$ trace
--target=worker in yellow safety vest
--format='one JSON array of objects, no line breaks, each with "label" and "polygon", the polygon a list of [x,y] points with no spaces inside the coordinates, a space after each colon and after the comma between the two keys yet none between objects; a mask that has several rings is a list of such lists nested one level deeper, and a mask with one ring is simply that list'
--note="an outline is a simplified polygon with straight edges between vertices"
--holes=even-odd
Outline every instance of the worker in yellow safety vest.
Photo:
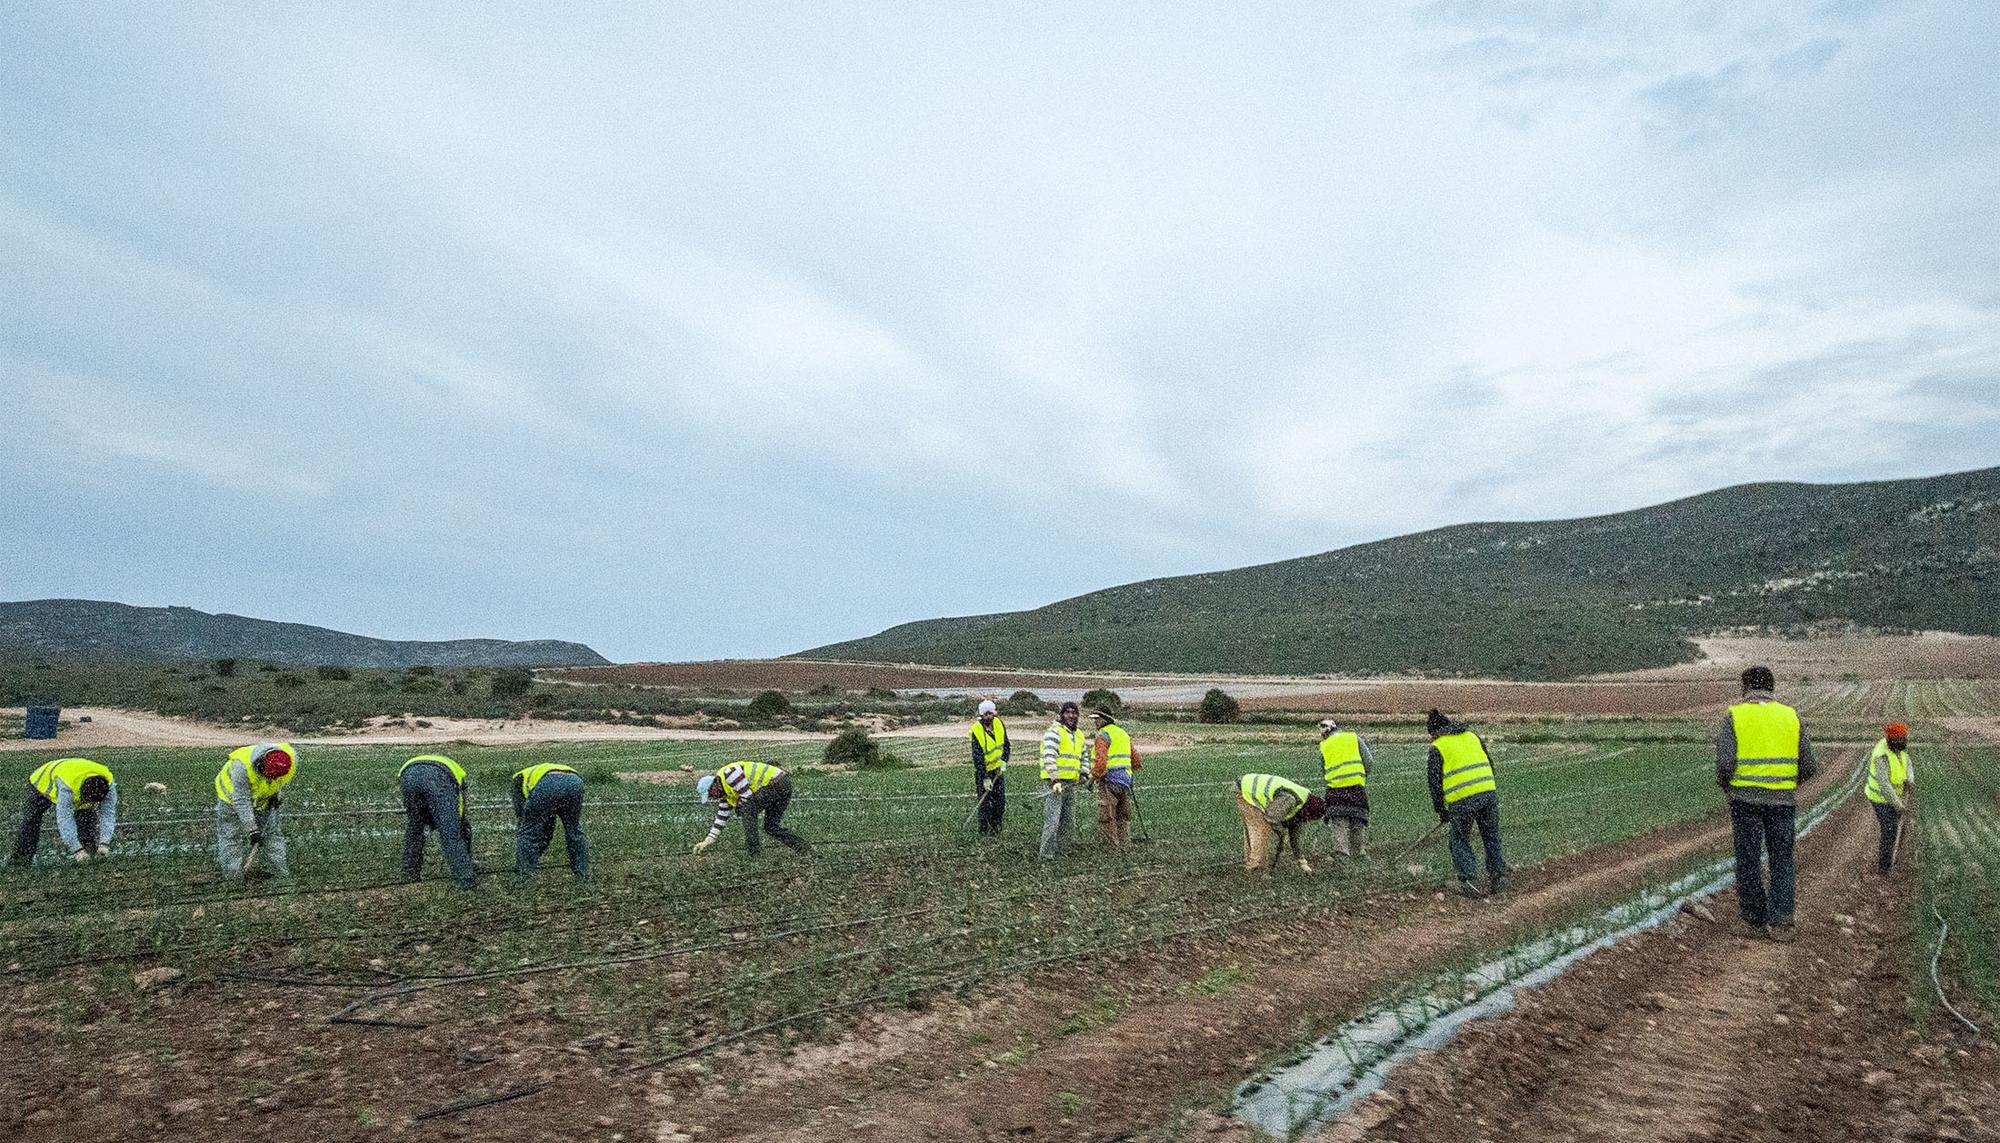
[{"label": "worker in yellow safety vest", "polygon": [[267,870],[279,877],[289,877],[286,845],[280,816],[281,792],[297,775],[297,753],[292,744],[263,742],[235,749],[229,755],[215,778],[217,861],[225,877],[241,878],[250,872],[256,853],[265,854]]},{"label": "worker in yellow safety vest", "polygon": [[1065,702],[1060,705],[1057,719],[1045,731],[1040,750],[1041,775],[1044,782],[1044,823],[1038,857],[1045,862],[1061,857],[1070,846],[1074,829],[1073,801],[1076,787],[1084,777],[1083,762],[1086,738],[1078,728],[1080,711],[1076,702]]},{"label": "worker in yellow safety vest", "polygon": [[1001,830],[1005,808],[1005,772],[1011,757],[1011,748],[1004,721],[998,717],[996,704],[991,699],[979,702],[976,718],[968,732],[975,778],[976,812],[979,834],[998,834]]},{"label": "worker in yellow safety vest", "polygon": [[585,781],[574,768],[557,762],[532,765],[515,772],[510,783],[510,796],[517,821],[515,885],[528,883],[542,855],[552,843],[558,820],[564,829],[566,858],[573,876],[580,880],[588,876],[589,864],[588,846],[581,823]]},{"label": "worker in yellow safety vest", "polygon": [[736,761],[721,767],[717,774],[704,776],[697,783],[697,799],[704,803],[715,801],[720,803],[708,836],[694,845],[692,852],[698,854],[710,847],[720,835],[734,813],[741,809],[745,817],[744,830],[747,855],[754,858],[760,853],[759,820],[761,814],[763,832],[797,852],[810,853],[810,846],[802,837],[782,825],[782,818],[789,806],[793,793],[792,778],[780,767],[761,761]]},{"label": "worker in yellow safety vest", "polygon": [[21,817],[8,865],[29,865],[39,844],[42,822],[49,810],[55,811],[58,834],[70,860],[79,864],[109,856],[109,846],[116,829],[117,787],[113,773],[103,764],[84,758],[64,758],[45,763],[30,772]]},{"label": "worker in yellow safety vest", "polygon": [[[1732,826],[1739,918],[1729,926],[1737,936],[1788,942],[1794,939],[1796,788],[1816,775],[1817,765],[1810,738],[1796,709],[1775,700],[1775,676],[1767,666],[1751,666],[1741,674],[1742,699],[1724,717],[1716,744],[1716,778],[1727,794]],[[1769,893],[1765,888],[1762,865],[1766,851],[1769,859]]]},{"label": "worker in yellow safety vest", "polygon": [[1865,793],[1878,820],[1879,834],[1878,871],[1885,875],[1891,871],[1898,845],[1901,821],[1914,794],[1915,778],[1909,754],[1908,727],[1901,721],[1886,725],[1884,738],[1877,743],[1870,753]]},{"label": "worker in yellow safety vest", "polygon": [[1305,824],[1320,819],[1325,811],[1324,798],[1279,775],[1251,773],[1242,775],[1232,786],[1236,805],[1244,827],[1244,859],[1246,872],[1269,874],[1270,867],[1283,853],[1287,840],[1291,845],[1298,868],[1303,873],[1313,872],[1301,842],[1301,829]]},{"label": "worker in yellow safety vest", "polygon": [[399,770],[399,785],[406,819],[402,860],[403,879],[409,883],[419,879],[426,848],[426,832],[435,829],[447,869],[455,882],[465,890],[477,887],[477,870],[471,854],[471,826],[465,811],[466,772],[457,762],[443,755],[421,755],[407,760]]},{"label": "worker in yellow safety vest", "polygon": [[1461,895],[1476,898],[1482,896],[1477,879],[1478,864],[1470,844],[1470,833],[1476,825],[1484,853],[1488,891],[1498,894],[1507,888],[1508,882],[1499,829],[1497,791],[1492,759],[1482,739],[1466,727],[1433,709],[1427,713],[1426,726],[1432,744],[1427,760],[1427,774],[1432,803],[1440,822],[1450,822],[1449,848]]},{"label": "worker in yellow safety vest", "polygon": [[1142,759],[1127,732],[1108,709],[1100,707],[1093,710],[1092,716],[1097,729],[1092,744],[1093,759],[1091,772],[1097,786],[1097,816],[1100,836],[1111,848],[1121,850],[1128,846],[1135,803],[1134,774],[1142,768]]},{"label": "worker in yellow safety vest", "polygon": [[1366,857],[1364,834],[1368,820],[1369,804],[1366,784],[1373,764],[1372,751],[1367,740],[1355,732],[1341,730],[1335,718],[1325,718],[1319,723],[1320,735],[1318,749],[1325,785],[1326,820],[1331,830],[1335,852],[1348,857]]}]

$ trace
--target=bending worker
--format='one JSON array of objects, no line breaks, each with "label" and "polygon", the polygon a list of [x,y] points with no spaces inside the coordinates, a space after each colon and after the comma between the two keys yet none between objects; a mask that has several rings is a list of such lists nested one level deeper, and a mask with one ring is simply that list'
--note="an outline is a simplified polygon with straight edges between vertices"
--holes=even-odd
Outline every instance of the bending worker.
[{"label": "bending worker", "polygon": [[1427,715],[1427,731],[1433,742],[1427,761],[1427,775],[1433,807],[1441,822],[1450,821],[1450,852],[1461,895],[1475,898],[1481,896],[1477,881],[1478,865],[1470,845],[1470,832],[1476,824],[1483,846],[1489,892],[1498,893],[1507,889],[1507,867],[1503,857],[1498,823],[1497,790],[1490,756],[1481,738],[1461,723],[1454,723],[1434,708]]},{"label": "bending worker", "polygon": [[581,823],[584,788],[583,778],[572,768],[561,764],[538,764],[515,772],[509,788],[517,823],[515,884],[525,884],[531,877],[545,851],[551,845],[558,819],[563,825],[566,855],[571,872],[578,880],[587,876],[589,863],[588,847]]},{"label": "bending worker", "polygon": [[447,869],[455,882],[464,889],[476,888],[477,872],[471,853],[471,825],[465,813],[466,772],[457,762],[441,755],[422,755],[407,760],[398,775],[406,821],[401,871],[405,882],[418,881],[426,850],[426,830],[435,830]]},{"label": "bending worker", "polygon": [[1908,752],[1908,727],[1900,721],[1885,727],[1885,737],[1877,743],[1871,752],[1865,791],[1877,818],[1880,835],[1877,870],[1884,874],[1890,873],[1896,852],[1902,815],[1908,810],[1908,799],[1914,792],[1915,779]]},{"label": "bending worker", "polygon": [[1303,825],[1321,818],[1325,811],[1324,800],[1318,795],[1309,793],[1305,787],[1276,775],[1252,773],[1243,775],[1235,785],[1237,807],[1245,827],[1245,871],[1269,873],[1269,868],[1283,852],[1287,839],[1291,844],[1299,870],[1305,874],[1312,871],[1301,842],[1300,832]]},{"label": "bending worker", "polygon": [[[1727,793],[1733,834],[1736,884],[1740,917],[1731,927],[1738,937],[1769,936],[1773,941],[1788,942],[1794,938],[1794,892],[1795,792],[1799,782],[1813,778],[1818,765],[1798,711],[1774,699],[1775,679],[1769,667],[1753,666],[1741,673],[1742,697],[1723,720],[1716,744],[1716,779]],[[1769,893],[1764,889],[1762,858],[1769,851]]]},{"label": "bending worker", "polygon": [[85,758],[65,758],[46,763],[30,773],[21,821],[8,864],[29,865],[38,846],[43,817],[53,807],[59,835],[70,860],[79,864],[108,855],[116,824],[117,791],[115,778],[106,766]]},{"label": "bending worker", "polygon": [[252,855],[260,850],[266,855],[268,869],[281,878],[289,875],[279,810],[282,802],[281,791],[296,775],[296,751],[290,743],[259,743],[232,750],[215,780],[216,804],[217,861],[225,877],[240,878],[250,872]]},{"label": "bending worker", "polygon": [[975,807],[979,834],[998,834],[1001,830],[1005,807],[1005,770],[1012,754],[1004,723],[997,715],[997,705],[989,699],[979,703],[976,719],[969,730],[976,794],[979,799]]},{"label": "bending worker", "polygon": [[1092,713],[1097,729],[1093,742],[1092,776],[1097,782],[1097,817],[1100,835],[1112,848],[1121,850],[1129,846],[1134,804],[1133,774],[1141,768],[1141,758],[1131,741],[1129,734],[1118,724],[1109,710],[1099,706]]},{"label": "bending worker", "polygon": [[1326,820],[1331,830],[1335,851],[1343,856],[1366,857],[1364,836],[1369,807],[1366,783],[1373,761],[1370,746],[1358,733],[1341,731],[1335,718],[1326,718],[1319,723],[1321,735],[1319,749],[1325,783]]},{"label": "bending worker", "polygon": [[793,791],[791,777],[779,767],[760,761],[737,761],[723,766],[717,774],[702,777],[697,784],[698,801],[721,801],[709,834],[693,846],[692,853],[701,853],[715,842],[734,813],[739,809],[745,814],[744,832],[747,855],[754,858],[760,853],[759,818],[761,814],[763,832],[797,852],[810,853],[810,846],[801,836],[782,826],[781,821],[791,801]]},{"label": "bending worker", "polygon": [[1075,702],[1065,702],[1060,705],[1057,719],[1045,732],[1040,751],[1041,774],[1046,788],[1044,795],[1044,823],[1039,852],[1040,860],[1047,861],[1059,857],[1070,847],[1074,825],[1073,808],[1074,790],[1082,776],[1083,737],[1077,728],[1079,709]]}]

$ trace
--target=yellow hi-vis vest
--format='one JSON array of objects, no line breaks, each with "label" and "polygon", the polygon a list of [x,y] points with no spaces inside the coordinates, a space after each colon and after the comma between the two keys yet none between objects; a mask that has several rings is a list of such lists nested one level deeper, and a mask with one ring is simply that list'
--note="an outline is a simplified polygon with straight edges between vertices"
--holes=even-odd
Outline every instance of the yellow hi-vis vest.
[{"label": "yellow hi-vis vest", "polygon": [[60,783],[69,789],[74,803],[79,806],[94,805],[82,799],[81,786],[89,777],[103,777],[108,783],[114,780],[111,771],[102,764],[85,758],[67,758],[52,761],[34,770],[29,777],[29,784],[52,802],[56,801],[56,783]]},{"label": "yellow hi-vis vest", "polygon": [[723,799],[732,807],[737,806],[740,800],[735,788],[727,779],[728,772],[733,769],[743,771],[747,776],[749,792],[755,793],[786,773],[774,765],[756,761],[740,761],[726,765],[718,773],[718,782],[721,786]]},{"label": "yellow hi-vis vest", "polygon": [[1365,787],[1365,768],[1363,764],[1358,733],[1337,732],[1321,740],[1319,748],[1323,763],[1325,783],[1329,789],[1348,787]]},{"label": "yellow hi-vis vest", "polygon": [[1058,722],[1050,728],[1058,735],[1053,771],[1049,766],[1047,757],[1043,759],[1043,778],[1054,781],[1073,782],[1079,779],[1082,766],[1083,744],[1085,737],[1081,730],[1071,730]]},{"label": "yellow hi-vis vest", "polygon": [[298,756],[291,743],[278,743],[274,746],[292,758],[292,768],[277,780],[271,781],[260,776],[250,760],[254,746],[245,746],[232,751],[215,779],[215,791],[220,801],[233,804],[236,793],[230,771],[232,763],[241,762],[248,778],[253,807],[260,810],[269,808],[271,800],[298,772]]},{"label": "yellow hi-vis vest", "polygon": [[1288,817],[1295,816],[1302,809],[1309,794],[1305,787],[1276,775],[1254,773],[1243,775],[1239,780],[1239,792],[1244,801],[1261,810],[1267,809],[1275,795],[1280,792],[1292,793],[1298,803]]},{"label": "yellow hi-vis vest", "polygon": [[1778,702],[1736,704],[1729,709],[1736,740],[1737,759],[1730,783],[1731,787],[1791,791],[1797,787],[1802,732],[1799,716],[1793,708]]},{"label": "yellow hi-vis vest", "polygon": [[572,767],[562,764],[539,764],[524,768],[513,775],[514,781],[519,784],[524,798],[530,795],[542,779],[551,773],[559,773],[578,774]]},{"label": "yellow hi-vis vest", "polygon": [[1005,771],[1005,761],[1003,752],[1007,739],[1004,723],[997,715],[993,720],[993,731],[989,734],[980,720],[975,719],[968,735],[982,752],[986,772],[991,773]]},{"label": "yellow hi-vis vest", "polygon": [[1120,769],[1129,770],[1131,766],[1132,749],[1129,734],[1121,727],[1115,724],[1108,724],[1097,732],[1107,737],[1107,753],[1106,768],[1107,772]]},{"label": "yellow hi-vis vest", "polygon": [[1894,751],[1887,745],[1887,739],[1882,739],[1875,745],[1870,757],[1865,792],[1868,799],[1874,802],[1885,804],[1889,801],[1879,785],[1875,763],[1877,759],[1888,758],[1889,783],[1900,792],[1908,777],[1908,751]]},{"label": "yellow hi-vis vest", "polygon": [[464,789],[466,774],[463,768],[452,759],[439,755],[425,755],[410,758],[399,769],[399,775],[413,765],[421,763],[430,763],[440,765],[450,773],[459,789],[458,810],[460,816],[464,818]]},{"label": "yellow hi-vis vest", "polygon": [[1442,759],[1441,782],[1444,802],[1449,805],[1478,794],[1496,790],[1491,760],[1476,734],[1468,730],[1439,737],[1433,744],[1438,750]]}]

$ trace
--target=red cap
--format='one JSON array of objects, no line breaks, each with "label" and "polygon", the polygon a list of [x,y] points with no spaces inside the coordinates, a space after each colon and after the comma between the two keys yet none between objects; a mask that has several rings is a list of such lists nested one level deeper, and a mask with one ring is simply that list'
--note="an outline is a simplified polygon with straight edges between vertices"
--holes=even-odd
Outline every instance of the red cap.
[{"label": "red cap", "polygon": [[1318,794],[1309,794],[1303,806],[1302,817],[1308,821],[1321,820],[1324,816],[1326,807],[1324,798]]},{"label": "red cap", "polygon": [[289,774],[293,766],[293,758],[283,750],[271,750],[262,756],[258,763],[259,768],[266,778],[275,779]]},{"label": "red cap", "polygon": [[1908,727],[1902,722],[1892,722],[1885,727],[1885,736],[1891,739],[1908,739]]}]

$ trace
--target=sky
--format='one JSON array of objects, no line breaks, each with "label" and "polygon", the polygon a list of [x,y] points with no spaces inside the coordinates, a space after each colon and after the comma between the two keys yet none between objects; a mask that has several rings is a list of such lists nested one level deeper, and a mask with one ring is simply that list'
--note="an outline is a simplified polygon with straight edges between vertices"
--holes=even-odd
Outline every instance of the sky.
[{"label": "sky", "polygon": [[1746,481],[1891,479],[2000,464],[2000,17],[1990,2],[1442,0],[1424,3],[1118,4],[39,4],[11,10],[0,73],[0,599],[83,597],[234,612],[396,638],[576,638],[621,661],[783,654],[913,619],[1024,608],[1128,581],[1277,560],[1451,523],[1609,513]]}]

